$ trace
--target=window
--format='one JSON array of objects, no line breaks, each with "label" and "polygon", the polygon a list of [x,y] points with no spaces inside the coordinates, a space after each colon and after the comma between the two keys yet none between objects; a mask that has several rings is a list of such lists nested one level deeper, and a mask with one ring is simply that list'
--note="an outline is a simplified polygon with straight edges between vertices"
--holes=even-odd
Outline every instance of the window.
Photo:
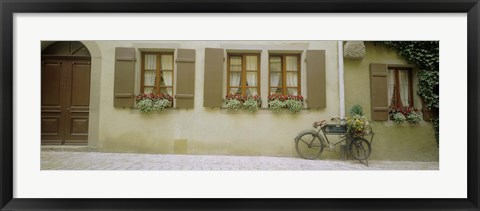
[{"label": "window", "polygon": [[300,95],[300,55],[270,55],[269,62],[269,94],[295,95]]},{"label": "window", "polygon": [[393,68],[389,67],[388,72],[388,78],[389,82],[388,91],[388,100],[389,106],[394,107],[413,107],[413,97],[412,78],[412,74],[411,69]]},{"label": "window", "polygon": [[254,96],[255,95],[259,95],[260,91],[259,89],[260,85],[260,63],[259,54],[228,54],[228,58],[227,85],[227,94],[238,94]]},{"label": "window", "polygon": [[142,52],[142,68],[141,91],[143,93],[152,93],[157,94],[161,93],[168,94],[173,96],[173,68],[174,70],[173,61],[173,53],[169,52]]}]

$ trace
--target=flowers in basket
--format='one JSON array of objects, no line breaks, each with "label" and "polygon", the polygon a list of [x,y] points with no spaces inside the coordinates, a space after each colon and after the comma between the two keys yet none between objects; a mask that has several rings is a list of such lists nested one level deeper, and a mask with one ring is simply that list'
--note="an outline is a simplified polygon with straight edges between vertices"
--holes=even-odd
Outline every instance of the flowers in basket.
[{"label": "flowers in basket", "polygon": [[270,94],[268,98],[268,104],[270,109],[275,112],[278,112],[284,108],[285,108],[289,109],[291,113],[296,113],[300,111],[303,107],[303,96],[299,95],[288,95]]},{"label": "flowers in basket", "polygon": [[369,131],[370,126],[368,125],[370,124],[368,120],[366,120],[365,116],[356,114],[354,114],[346,118],[346,122],[348,130],[348,132],[354,135],[355,136],[362,136]]},{"label": "flowers in basket", "polygon": [[348,132],[355,136],[362,136],[366,134],[367,133],[371,132],[370,122],[366,119],[363,112],[363,108],[360,105],[356,104],[350,110],[350,116],[346,118],[346,123],[348,130]]},{"label": "flowers in basket", "polygon": [[140,112],[143,113],[147,114],[153,111],[161,111],[172,106],[173,104],[173,98],[171,95],[162,93],[158,94],[152,94],[154,93],[147,94],[143,93],[136,96],[137,108],[139,108]]}]

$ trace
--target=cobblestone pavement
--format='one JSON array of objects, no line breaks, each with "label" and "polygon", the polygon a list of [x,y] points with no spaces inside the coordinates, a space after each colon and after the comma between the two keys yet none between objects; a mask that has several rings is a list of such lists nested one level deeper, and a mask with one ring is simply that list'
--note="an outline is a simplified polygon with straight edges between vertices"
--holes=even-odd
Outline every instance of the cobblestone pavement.
[{"label": "cobblestone pavement", "polygon": [[41,169],[44,170],[438,170],[439,166],[439,162],[418,162],[396,161],[369,161],[369,167],[355,160],[342,161],[338,160],[305,160],[300,158],[284,157],[239,156],[185,155],[157,154],[139,154],[117,153],[84,152],[52,151],[41,151]]}]

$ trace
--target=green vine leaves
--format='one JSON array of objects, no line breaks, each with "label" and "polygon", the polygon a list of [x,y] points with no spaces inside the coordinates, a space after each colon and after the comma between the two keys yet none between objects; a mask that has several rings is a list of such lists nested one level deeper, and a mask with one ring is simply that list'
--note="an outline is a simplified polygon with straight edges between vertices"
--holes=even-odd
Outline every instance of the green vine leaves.
[{"label": "green vine leaves", "polygon": [[[439,106],[439,41],[377,41],[371,43],[376,44],[383,44],[392,47],[398,51],[399,55],[403,56],[411,63],[415,64],[418,69],[418,88],[417,93],[423,100],[425,106],[429,109],[434,109],[438,110]],[[438,145],[439,123],[438,115],[432,121],[435,132],[436,139]]]}]

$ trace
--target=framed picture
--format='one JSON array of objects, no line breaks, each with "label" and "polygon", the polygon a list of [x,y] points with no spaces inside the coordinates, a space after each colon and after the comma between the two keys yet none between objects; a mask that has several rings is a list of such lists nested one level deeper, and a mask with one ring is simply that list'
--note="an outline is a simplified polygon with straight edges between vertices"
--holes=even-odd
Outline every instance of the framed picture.
[{"label": "framed picture", "polygon": [[[348,210],[365,209],[409,210],[428,209],[478,210],[478,93],[479,5],[477,0],[459,2],[450,0],[400,2],[394,1],[259,1],[255,2],[187,1],[106,1],[78,2],[41,0],[33,2],[2,1],[1,56],[1,131],[0,206],[2,210],[70,209],[101,210],[131,209],[188,210],[202,209],[291,210]],[[369,119],[380,121],[378,128],[395,128],[399,137],[418,136],[408,131],[420,123],[431,128],[427,118],[440,116],[444,121],[435,125],[440,134],[436,146],[424,146],[422,139],[435,139],[435,135],[415,137],[416,143],[407,142],[390,145],[380,129],[374,136],[385,144],[373,145],[372,139],[366,140],[365,147],[352,138],[350,146],[338,150],[357,149],[357,171],[337,167],[304,169],[291,166],[271,170],[250,168],[198,169],[165,168],[153,165],[140,167],[116,165],[82,166],[81,152],[75,158],[54,152],[59,149],[52,145],[85,145],[84,150],[98,149],[105,154],[87,159],[110,160],[108,152],[138,152],[156,154],[222,155],[234,152],[239,156],[246,150],[272,155],[310,159],[316,159],[319,153],[306,154],[298,147],[303,133],[297,134],[319,116],[345,116],[362,113],[362,107],[354,102],[360,102]],[[420,77],[417,73],[422,67],[411,65],[400,57],[409,57],[406,51],[399,56],[380,44],[395,46],[387,41],[431,41],[439,51],[438,65],[442,110],[414,110],[431,101],[417,99],[415,93],[427,92],[413,83]],[[56,95],[75,100],[76,105],[60,106],[76,115],[66,114],[61,121],[51,117],[56,107],[44,102]],[[266,128],[256,132],[254,137],[271,136],[273,141],[239,143],[253,121]],[[217,144],[217,148],[202,149],[202,142],[191,141],[189,137],[223,139],[230,137],[232,142]],[[413,157],[417,162],[415,167],[387,167],[389,156],[401,161]],[[316,122],[314,126],[325,127],[324,133],[336,135],[348,133],[351,129]],[[124,129],[139,132],[130,136],[121,133],[122,121],[149,123],[149,126]],[[174,140],[170,142],[139,144],[143,136]],[[387,57],[380,61],[360,53],[365,50]],[[76,92],[55,93],[56,83]],[[293,122],[278,131],[282,123],[266,125],[278,119]],[[388,99],[389,105],[378,104],[375,100],[380,95]],[[291,135],[283,145],[275,147],[276,141]],[[60,160],[71,160],[76,166],[65,166]],[[256,106],[236,107],[237,100],[242,106],[248,101]],[[317,160],[299,164],[306,166],[325,161]],[[44,70],[52,70],[48,80],[44,80]],[[194,158],[176,163],[200,163]],[[373,163],[366,159],[377,150],[385,152],[373,154]],[[419,114],[420,118],[406,119],[411,113]],[[369,137],[364,130],[358,130],[358,136]],[[375,159],[384,160],[382,169],[376,164]],[[372,90],[388,85],[380,94]],[[275,100],[284,106],[273,110]],[[143,153],[137,160],[152,159]],[[182,115],[182,123],[170,116]],[[233,116],[239,121],[222,121]],[[410,55],[413,60],[424,55]],[[59,81],[52,81],[58,71]],[[364,119],[352,120],[361,125]],[[385,76],[379,82],[376,75]],[[81,87],[82,81],[91,85]],[[221,93],[211,87],[220,87]],[[345,163],[337,160],[334,165]],[[363,92],[359,84],[365,85]]]}]

